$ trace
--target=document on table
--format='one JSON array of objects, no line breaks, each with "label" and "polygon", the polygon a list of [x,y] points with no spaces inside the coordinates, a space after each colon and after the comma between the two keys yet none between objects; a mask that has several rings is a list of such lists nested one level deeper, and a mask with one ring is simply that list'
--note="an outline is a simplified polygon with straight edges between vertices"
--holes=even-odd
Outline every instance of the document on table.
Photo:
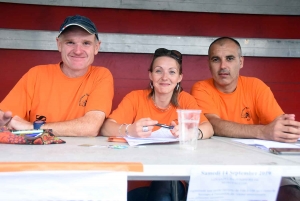
[{"label": "document on table", "polygon": [[240,167],[236,166],[211,166],[203,166],[196,169],[192,169],[190,178],[187,201],[208,201],[223,200],[238,201],[261,200],[275,201],[276,199],[281,179],[281,168],[270,166],[244,166]]},{"label": "document on table", "polygon": [[234,139],[232,140],[238,142],[252,146],[254,146],[262,149],[267,150],[271,147],[282,148],[299,148],[300,146],[300,144],[293,144],[278,142],[265,140],[253,139]]},{"label": "document on table", "polygon": [[126,140],[130,146],[142,145],[143,144],[161,143],[178,142],[179,140],[179,139],[174,137],[169,129],[163,128],[161,128],[151,133],[151,136],[147,138],[141,138],[129,137],[125,137]]},{"label": "document on table", "polygon": [[73,200],[86,200],[109,201],[127,201],[127,172],[115,172],[93,171],[26,171],[24,172],[0,172],[0,178],[1,182],[4,182],[1,188],[0,194],[1,200],[58,200],[62,201]]}]

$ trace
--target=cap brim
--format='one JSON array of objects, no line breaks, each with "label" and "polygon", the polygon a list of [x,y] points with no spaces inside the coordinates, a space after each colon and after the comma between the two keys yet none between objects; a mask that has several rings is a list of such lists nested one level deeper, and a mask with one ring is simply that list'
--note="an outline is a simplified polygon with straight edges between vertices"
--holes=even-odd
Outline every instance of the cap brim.
[{"label": "cap brim", "polygon": [[93,32],[87,28],[80,24],[74,23],[72,23],[67,25],[63,28],[64,29],[60,31],[58,35],[58,38],[61,34],[62,32],[63,34],[64,30],[66,30],[67,27],[74,26],[78,26],[82,28],[87,31],[87,32],[91,34],[95,34],[95,32]]}]

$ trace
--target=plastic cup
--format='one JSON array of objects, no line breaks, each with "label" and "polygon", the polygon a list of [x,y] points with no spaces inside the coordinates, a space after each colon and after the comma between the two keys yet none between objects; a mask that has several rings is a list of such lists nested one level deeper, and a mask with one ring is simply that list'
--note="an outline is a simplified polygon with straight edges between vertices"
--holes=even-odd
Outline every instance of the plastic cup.
[{"label": "plastic cup", "polygon": [[194,150],[197,148],[198,132],[198,128],[200,120],[200,116],[201,110],[191,110],[177,109],[178,116],[179,130],[179,137],[180,149],[189,150]]}]

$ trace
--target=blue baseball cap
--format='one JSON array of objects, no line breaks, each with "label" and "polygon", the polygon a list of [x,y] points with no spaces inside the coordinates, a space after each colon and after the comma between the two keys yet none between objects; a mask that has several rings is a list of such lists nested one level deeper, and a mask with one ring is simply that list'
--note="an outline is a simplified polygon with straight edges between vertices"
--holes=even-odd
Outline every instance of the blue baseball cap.
[{"label": "blue baseball cap", "polygon": [[96,27],[94,23],[88,18],[83,16],[77,15],[73,16],[71,16],[67,17],[63,23],[60,27],[60,30],[58,36],[59,37],[66,28],[72,26],[78,26],[82,28],[87,31],[87,32],[91,34],[95,34],[96,37],[99,42],[97,27],[96,29]]}]

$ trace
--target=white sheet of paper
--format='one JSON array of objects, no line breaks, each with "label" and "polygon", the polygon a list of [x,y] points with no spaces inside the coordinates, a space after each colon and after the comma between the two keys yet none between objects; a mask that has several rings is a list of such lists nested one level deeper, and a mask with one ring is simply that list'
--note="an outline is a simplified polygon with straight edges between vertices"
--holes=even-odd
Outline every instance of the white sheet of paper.
[{"label": "white sheet of paper", "polygon": [[129,137],[125,137],[126,140],[130,146],[134,146],[143,144],[160,143],[176,142],[179,141],[179,138],[175,138],[172,134],[170,130],[165,128],[161,128],[151,133],[151,136],[147,138],[141,138]]},{"label": "white sheet of paper", "polygon": [[299,144],[298,146],[294,144],[284,143],[272,141],[265,140],[253,139],[234,139],[232,140],[238,142],[253,146],[257,146],[256,145],[267,147],[265,148],[268,149],[271,147],[282,148],[299,148]]},{"label": "white sheet of paper", "polygon": [[63,201],[68,200],[86,200],[109,201],[127,201],[127,176],[126,172],[114,172],[92,171],[32,171],[34,172],[27,171],[25,172],[0,172],[1,187],[0,194],[1,200],[58,200]]},{"label": "white sheet of paper", "polygon": [[148,138],[174,138],[174,137],[171,132],[170,129],[164,128],[163,127],[151,133],[151,136]]},{"label": "white sheet of paper", "polygon": [[203,166],[203,167],[191,170],[191,175],[189,185],[187,201],[217,201],[221,200],[232,201],[265,200],[271,201],[275,201],[276,199],[281,179],[281,169],[271,166],[246,166],[241,167],[235,166]]}]

